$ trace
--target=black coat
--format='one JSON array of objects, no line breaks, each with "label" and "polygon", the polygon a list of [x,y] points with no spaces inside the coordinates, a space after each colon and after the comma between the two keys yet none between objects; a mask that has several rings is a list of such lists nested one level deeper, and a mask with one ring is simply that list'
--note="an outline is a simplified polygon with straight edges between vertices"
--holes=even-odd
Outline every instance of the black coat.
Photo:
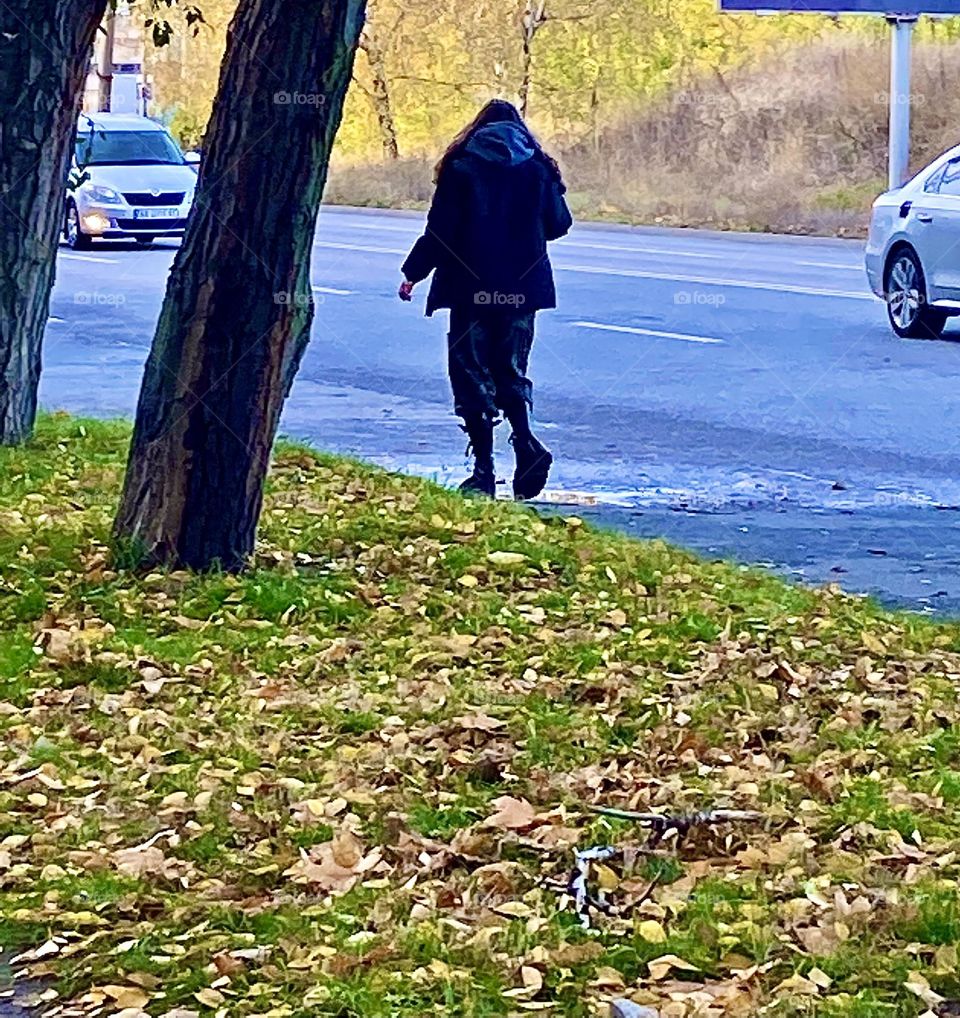
[{"label": "black coat", "polygon": [[563,196],[565,188],[554,171],[534,148],[522,126],[504,121],[477,130],[462,151],[445,166],[439,178],[424,233],[417,241],[401,268],[406,279],[417,284],[435,270],[425,313],[430,316],[437,308],[484,306],[525,313],[556,306],[556,294],[546,243],[567,233],[573,221]]}]

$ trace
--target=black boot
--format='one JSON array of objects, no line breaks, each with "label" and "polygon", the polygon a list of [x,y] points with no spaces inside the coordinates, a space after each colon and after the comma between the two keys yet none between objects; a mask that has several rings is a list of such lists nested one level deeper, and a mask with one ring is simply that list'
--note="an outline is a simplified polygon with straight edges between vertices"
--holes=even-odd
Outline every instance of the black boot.
[{"label": "black boot", "polygon": [[534,498],[541,493],[546,483],[553,460],[552,454],[536,437],[531,430],[529,420],[529,408],[527,403],[521,396],[510,400],[508,405],[504,410],[513,430],[510,441],[514,448],[516,460],[516,469],[513,480],[513,489],[515,498],[521,500]]},{"label": "black boot", "polygon": [[463,428],[469,436],[468,455],[471,449],[475,458],[474,472],[459,486],[461,491],[468,494],[481,494],[494,499],[497,492],[493,458],[493,422],[487,415],[474,418],[465,419]]}]

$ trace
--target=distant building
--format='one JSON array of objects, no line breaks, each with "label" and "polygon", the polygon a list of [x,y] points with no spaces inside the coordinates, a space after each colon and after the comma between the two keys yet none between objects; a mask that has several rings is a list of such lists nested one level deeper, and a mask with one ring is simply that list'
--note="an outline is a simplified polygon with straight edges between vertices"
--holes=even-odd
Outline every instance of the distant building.
[{"label": "distant building", "polygon": [[150,103],[150,92],[144,77],[144,59],[145,47],[143,18],[121,2],[118,6],[116,15],[109,15],[97,33],[83,95],[83,110],[89,112],[104,111],[147,114]]}]

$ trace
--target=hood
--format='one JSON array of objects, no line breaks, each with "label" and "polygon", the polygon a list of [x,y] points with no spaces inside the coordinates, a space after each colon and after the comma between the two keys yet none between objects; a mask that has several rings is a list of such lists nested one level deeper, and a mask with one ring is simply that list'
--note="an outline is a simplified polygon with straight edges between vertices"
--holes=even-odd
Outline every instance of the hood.
[{"label": "hood", "polygon": [[473,133],[466,145],[464,151],[487,161],[511,166],[526,162],[534,156],[535,150],[528,133],[521,125],[510,122],[498,122],[481,128]]},{"label": "hood", "polygon": [[152,165],[93,165],[88,167],[89,183],[108,186],[120,192],[138,192],[156,190],[164,192],[180,191],[191,192],[197,187],[197,172],[187,165],[169,164],[154,164]]}]

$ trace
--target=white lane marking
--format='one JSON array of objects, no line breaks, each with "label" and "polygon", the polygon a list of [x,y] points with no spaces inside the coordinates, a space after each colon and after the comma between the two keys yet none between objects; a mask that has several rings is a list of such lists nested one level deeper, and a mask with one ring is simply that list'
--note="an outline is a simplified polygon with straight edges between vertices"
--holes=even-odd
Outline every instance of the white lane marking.
[{"label": "white lane marking", "polygon": [[408,253],[406,249],[397,249],[368,245],[361,245],[323,241],[314,241],[314,247],[342,250],[352,250],[360,252],[389,254],[398,255],[404,255]]},{"label": "white lane marking", "polygon": [[407,226],[403,226],[383,224],[369,223],[351,223],[349,227],[351,229],[355,228],[378,231],[399,232],[411,232],[418,233],[422,231],[422,224],[414,222]]},{"label": "white lane marking", "polygon": [[[590,242],[569,238],[563,238],[557,242],[561,247],[579,247],[587,249],[615,251],[630,253],[691,258],[728,260],[730,256],[726,254],[682,251],[669,248],[640,247],[621,244]],[[350,229],[359,229],[415,234],[422,232],[422,226],[415,224],[409,226],[383,225],[368,223],[350,224]]]},{"label": "white lane marking", "polygon": [[[644,270],[580,265],[555,264],[557,270],[618,277],[656,279],[675,282],[694,283],[710,286],[753,289],[767,291],[874,301],[875,297],[871,293],[821,288],[784,283],[743,280],[676,273],[667,273]],[[315,247],[395,255],[406,255],[406,250],[379,246],[315,241]]]},{"label": "white lane marking", "polygon": [[[571,237],[565,237],[556,242],[559,247],[580,247],[586,249],[616,251],[660,256],[730,261],[731,253],[711,253],[680,250],[673,247],[662,248],[582,241]],[[415,235],[422,232],[422,225],[414,223],[408,226],[370,223],[351,223],[349,229],[358,229],[404,233]],[[863,265],[836,262],[813,260],[797,260],[795,264],[811,267],[833,268],[856,272],[863,272]],[[738,238],[730,237],[730,243],[737,243]]]},{"label": "white lane marking", "polygon": [[795,264],[806,266],[815,267],[832,268],[839,269],[861,273],[865,272],[863,264],[853,265],[846,263],[818,261],[812,260],[798,260]]},{"label": "white lane marking", "polygon": [[65,259],[107,264],[117,264],[117,260],[115,259],[83,254],[79,254],[71,252],[61,252],[60,257]]},{"label": "white lane marking", "polygon": [[560,247],[578,247],[587,249],[613,251],[669,257],[674,257],[704,259],[719,259],[729,261],[731,255],[711,253],[685,251],[670,249],[643,247],[589,242],[567,239],[563,239],[557,242]]},{"label": "white lane marking", "polygon": [[[578,247],[586,249],[610,251],[661,256],[673,256],[685,258],[729,260],[729,254],[682,251],[671,248],[640,247],[620,244],[590,242],[567,238],[557,241],[560,247]],[[423,229],[419,226],[402,227],[391,225],[379,225],[367,223],[351,224],[350,228],[408,233],[412,235],[419,234]]]},{"label": "white lane marking", "polygon": [[724,341],[718,338],[666,331],[588,321],[576,321],[571,324],[576,327],[665,338],[703,344],[722,345]]},{"label": "white lane marking", "polygon": [[351,290],[329,287],[315,285],[311,285],[312,292],[335,295],[350,295],[354,293]]},{"label": "white lane marking", "polygon": [[565,265],[559,264],[554,267],[559,270],[592,274],[651,279],[700,284],[710,286],[753,289],[798,294],[867,300],[872,301],[876,299],[872,294],[864,292],[837,290],[782,283],[742,280],[684,274],[661,273],[641,270],[621,269],[580,265]]}]

